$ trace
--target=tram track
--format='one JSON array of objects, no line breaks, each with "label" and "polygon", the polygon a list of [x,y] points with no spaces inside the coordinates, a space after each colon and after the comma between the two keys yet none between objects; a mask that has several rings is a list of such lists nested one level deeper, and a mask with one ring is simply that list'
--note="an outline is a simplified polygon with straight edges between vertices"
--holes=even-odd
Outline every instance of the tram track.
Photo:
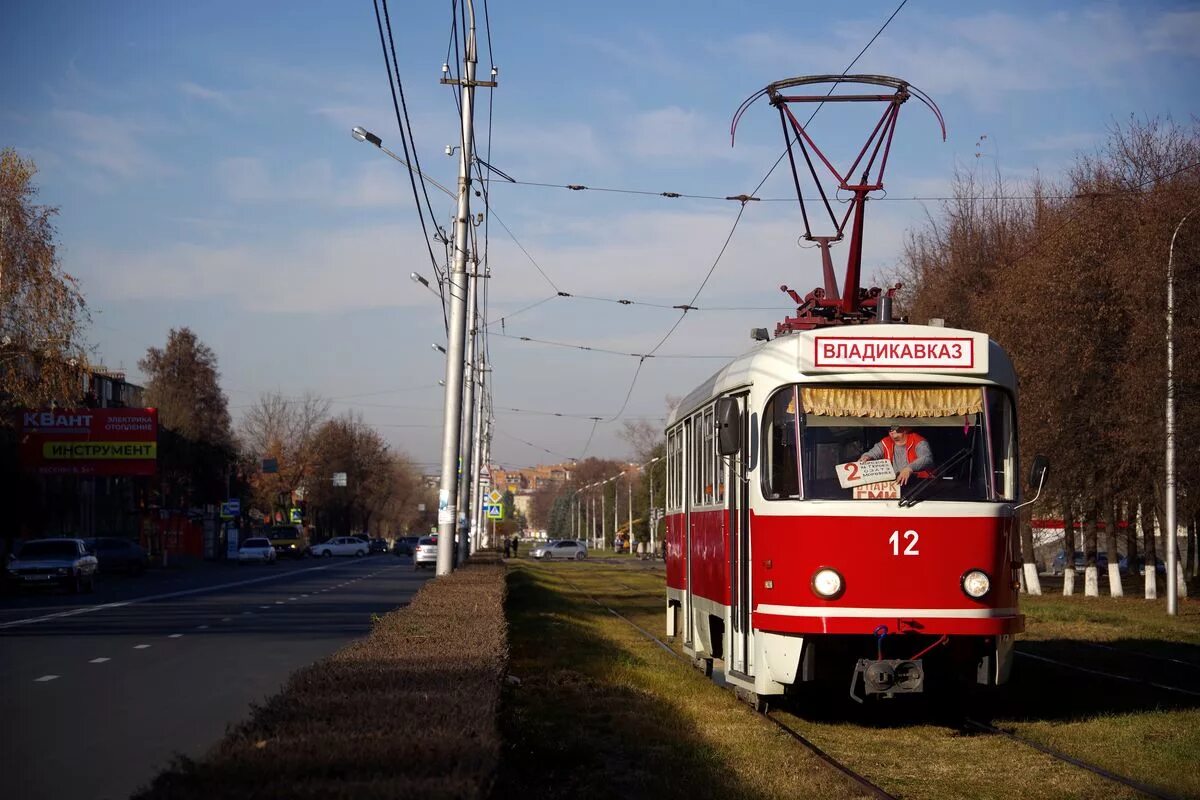
[{"label": "tram track", "polygon": [[[992,735],[1000,736],[1019,745],[1032,749],[1048,757],[1087,772],[1109,783],[1119,785],[1145,796],[1163,800],[1183,800],[1180,796],[1131,778],[1126,777],[1018,734],[972,718],[964,717],[959,728],[970,728]],[[854,783],[873,797],[900,800],[900,796],[891,794],[846,764],[831,756],[799,731],[782,721],[767,708],[755,711],[807,750],[823,764]],[[652,633],[563,576],[564,583],[599,607],[636,630],[643,636],[674,657],[693,667],[695,662]],[[1040,661],[1075,670],[1159,689],[1200,697],[1200,693],[1178,687],[1087,668],[1042,656],[1016,651],[1021,655]],[[619,580],[612,581],[621,588],[634,593],[640,591]]]},{"label": "tram track", "polygon": [[1200,698],[1200,691],[1193,690],[1121,674],[1082,666],[1068,662],[1022,651],[1016,650],[1018,656],[1096,676],[1152,688],[1157,690],[1164,691]]},{"label": "tram track", "polygon": [[995,735],[1000,735],[1012,741],[1031,748],[1059,761],[1072,765],[1111,782],[1123,785],[1147,796],[1163,800],[1183,800],[1179,796],[1167,793],[1160,789],[1120,775],[1017,734],[971,718],[964,718],[965,726]]},{"label": "tram track", "polygon": [[[845,764],[835,759],[798,731],[787,725],[772,715],[767,709],[756,712],[810,752],[821,763],[854,783],[873,797],[883,800],[902,800],[897,796],[891,794]],[[563,577],[563,581],[574,590],[610,614],[628,625],[669,654],[687,665],[692,667],[692,660],[656,636],[611,607],[604,604],[597,598],[568,579]],[[628,590],[637,591],[626,585],[614,581]]]}]

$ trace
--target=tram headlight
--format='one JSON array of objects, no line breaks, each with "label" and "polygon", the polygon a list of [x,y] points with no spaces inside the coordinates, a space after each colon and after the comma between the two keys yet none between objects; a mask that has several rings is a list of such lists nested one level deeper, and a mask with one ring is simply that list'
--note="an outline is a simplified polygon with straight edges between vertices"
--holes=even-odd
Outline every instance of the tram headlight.
[{"label": "tram headlight", "polygon": [[988,575],[981,570],[975,569],[965,573],[962,578],[962,588],[965,594],[972,598],[977,599],[983,598],[990,590],[990,579]]},{"label": "tram headlight", "polygon": [[843,578],[837,571],[831,568],[821,568],[814,573],[812,580],[812,588],[815,594],[824,599],[835,599],[841,595],[845,587]]}]

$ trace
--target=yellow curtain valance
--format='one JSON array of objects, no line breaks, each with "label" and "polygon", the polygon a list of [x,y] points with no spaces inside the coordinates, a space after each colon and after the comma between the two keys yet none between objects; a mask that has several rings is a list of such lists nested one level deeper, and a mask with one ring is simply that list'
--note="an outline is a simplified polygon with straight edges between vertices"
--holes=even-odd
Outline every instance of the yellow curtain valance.
[{"label": "yellow curtain valance", "polygon": [[982,390],[978,388],[929,388],[909,389],[801,387],[802,403],[805,414],[840,417],[896,418],[924,418],[945,417],[977,413],[982,410]]}]

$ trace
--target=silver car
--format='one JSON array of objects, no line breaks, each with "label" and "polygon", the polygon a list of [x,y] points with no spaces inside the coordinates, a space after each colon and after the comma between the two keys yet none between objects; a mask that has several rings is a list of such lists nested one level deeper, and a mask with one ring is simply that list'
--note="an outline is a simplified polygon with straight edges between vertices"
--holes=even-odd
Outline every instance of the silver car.
[{"label": "silver car", "polygon": [[426,536],[419,539],[413,553],[413,559],[414,569],[419,569],[425,566],[429,566],[436,567],[437,561],[437,551],[438,549],[436,536]]},{"label": "silver car", "polygon": [[17,586],[35,586],[60,585],[71,589],[76,593],[93,590],[98,561],[96,557],[89,553],[83,539],[64,538],[32,540],[25,542],[21,547],[16,558],[11,559],[7,566],[8,579]]},{"label": "silver car", "polygon": [[557,541],[551,541],[534,549],[531,554],[535,558],[544,560],[565,559],[583,560],[587,558],[587,547],[582,543],[575,540],[561,540]]}]

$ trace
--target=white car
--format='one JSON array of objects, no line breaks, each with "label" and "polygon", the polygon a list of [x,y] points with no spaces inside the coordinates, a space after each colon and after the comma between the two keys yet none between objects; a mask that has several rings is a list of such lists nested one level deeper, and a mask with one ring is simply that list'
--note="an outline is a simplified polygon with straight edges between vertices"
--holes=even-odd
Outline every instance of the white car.
[{"label": "white car", "polygon": [[413,558],[414,570],[419,569],[425,566],[432,566],[436,567],[438,546],[437,545],[437,536],[426,536],[419,539],[413,551]]},{"label": "white car", "polygon": [[16,586],[61,585],[75,592],[92,591],[98,564],[97,558],[89,553],[83,540],[73,538],[32,540],[24,542],[15,558],[11,559],[7,566],[7,578]]},{"label": "white car", "polygon": [[325,557],[338,556],[349,556],[362,557],[367,555],[370,546],[365,541],[356,537],[336,537],[320,544],[314,545],[310,548],[313,556]]},{"label": "white car", "polygon": [[237,554],[237,562],[256,562],[271,563],[276,561],[276,551],[270,539],[264,538],[248,538],[240,544]]},{"label": "white car", "polygon": [[548,542],[534,549],[531,554],[534,558],[547,560],[558,559],[566,559],[583,560],[587,558],[587,551],[586,546],[576,540],[561,540]]}]

